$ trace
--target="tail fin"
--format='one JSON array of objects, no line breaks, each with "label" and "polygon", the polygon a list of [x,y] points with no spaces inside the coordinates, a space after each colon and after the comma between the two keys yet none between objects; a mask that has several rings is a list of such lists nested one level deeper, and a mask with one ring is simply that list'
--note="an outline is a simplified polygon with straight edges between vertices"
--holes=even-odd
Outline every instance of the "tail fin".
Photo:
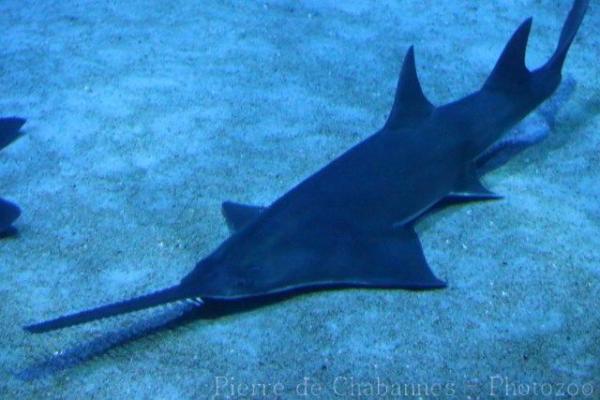
[{"label": "tail fin", "polygon": [[24,327],[25,330],[32,333],[41,333],[60,329],[96,320],[158,306],[191,297],[190,293],[181,286],[179,285],[145,295],[120,302],[110,304],[81,312],[60,317],[52,320],[30,325]]},{"label": "tail fin", "polygon": [[563,64],[569,49],[582,22],[590,2],[589,0],[575,0],[562,29],[557,47],[550,59],[541,69],[549,69],[559,73],[562,69]]},{"label": "tail fin", "polygon": [[589,5],[589,0],[575,0],[563,27],[556,50],[546,64],[532,73],[527,68],[525,64],[525,55],[532,21],[531,17],[523,22],[515,32],[507,44],[491,74],[484,85],[484,89],[499,89],[506,91],[512,88],[518,88],[535,74],[543,76],[555,84],[550,85],[554,90],[560,80],[560,75],[565,58],[583,19]]}]

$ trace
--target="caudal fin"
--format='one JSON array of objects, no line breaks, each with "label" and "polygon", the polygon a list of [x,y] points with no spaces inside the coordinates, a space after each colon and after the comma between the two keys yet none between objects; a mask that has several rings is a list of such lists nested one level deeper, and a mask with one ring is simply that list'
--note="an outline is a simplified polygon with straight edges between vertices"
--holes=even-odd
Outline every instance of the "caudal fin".
[{"label": "caudal fin", "polygon": [[131,299],[68,315],[36,324],[32,324],[24,327],[25,330],[32,333],[41,333],[60,329],[75,325],[81,324],[96,320],[158,306],[191,297],[187,290],[178,285],[169,288]]},{"label": "caudal fin", "polygon": [[586,13],[589,4],[589,0],[575,0],[562,29],[557,48],[547,63],[541,68],[553,70],[558,73],[561,71],[567,54]]},{"label": "caudal fin", "polygon": [[482,88],[490,90],[498,90],[506,92],[516,89],[520,91],[524,85],[531,81],[533,77],[540,81],[545,81],[547,87],[551,88],[543,93],[549,95],[558,85],[563,64],[569,49],[582,22],[589,5],[589,0],[575,0],[562,29],[558,44],[555,51],[547,63],[532,73],[525,65],[525,58],[528,40],[532,23],[531,17],[524,21],[515,32],[505,47],[492,72]]}]

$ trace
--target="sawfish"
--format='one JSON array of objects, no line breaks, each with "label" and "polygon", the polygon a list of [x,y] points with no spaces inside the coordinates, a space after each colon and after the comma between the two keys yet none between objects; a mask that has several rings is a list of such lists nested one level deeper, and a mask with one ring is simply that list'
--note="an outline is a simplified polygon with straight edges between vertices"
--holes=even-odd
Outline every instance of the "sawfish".
[{"label": "sawfish", "polygon": [[[0,238],[12,235],[16,233],[16,229],[12,225],[15,220],[20,216],[21,212],[20,208],[15,204],[0,197]],[[10,144],[22,135],[20,130],[26,121],[24,119],[15,117],[11,117],[7,118],[0,118],[0,149],[2,149]]]},{"label": "sawfish", "polygon": [[[167,330],[174,329],[199,320],[215,319],[227,315],[242,313],[282,301],[295,294],[291,293],[287,295],[257,298],[253,301],[235,302],[216,302],[207,304],[193,300],[189,300],[173,303],[148,317],[129,322],[124,326],[116,329],[104,331],[90,339],[65,348],[37,361],[16,374],[18,378],[28,381],[59,372],[79,365],[87,361],[104,354],[111,350],[141,338]],[[574,93],[576,81],[568,76],[561,84],[557,92],[534,113],[504,136],[477,159],[476,165],[478,173],[482,175],[498,168],[523,151],[547,138],[555,126],[556,116]],[[235,223],[243,221],[243,212],[253,208],[237,207],[231,202],[230,214],[226,214],[230,225],[230,229],[235,230]],[[258,208],[254,209],[258,211],[265,210]],[[237,210],[241,216],[235,215]]]},{"label": "sawfish", "polygon": [[480,90],[459,100],[436,107],[426,97],[418,80],[413,46],[409,48],[404,59],[391,112],[383,127],[301,182],[266,208],[227,202],[223,203],[223,213],[233,233],[175,285],[152,293],[26,326],[25,330],[34,333],[45,332],[192,298],[208,307],[215,304],[250,304],[263,299],[273,299],[302,292],[338,288],[377,288],[421,290],[445,288],[447,284],[435,275],[427,262],[414,226],[424,216],[443,205],[501,199],[482,184],[477,169],[478,160],[509,130],[552,95],[561,82],[564,61],[589,5],[589,0],[575,0],[563,26],[556,48],[546,63],[531,71],[524,63],[532,19],[525,20],[510,38],[492,71]]}]

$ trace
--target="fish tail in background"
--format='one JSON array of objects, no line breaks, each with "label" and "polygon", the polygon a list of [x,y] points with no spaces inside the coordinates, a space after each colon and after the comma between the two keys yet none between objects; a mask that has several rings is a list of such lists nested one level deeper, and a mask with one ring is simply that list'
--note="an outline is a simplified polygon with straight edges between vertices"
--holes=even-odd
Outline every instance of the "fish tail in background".
[{"label": "fish tail in background", "polygon": [[20,131],[21,127],[25,124],[26,120],[21,118],[15,117],[8,118],[0,118],[0,150],[7,146],[21,136],[22,134]]},{"label": "fish tail in background", "polygon": [[[10,202],[0,198],[0,238],[8,237],[16,233],[16,229],[10,225],[20,216],[21,212],[18,206]],[[26,121],[25,119],[14,117],[8,118],[0,118],[0,150],[7,146],[21,136],[23,132],[19,131]]]},{"label": "fish tail in background", "polygon": [[58,352],[42,360],[15,374],[17,378],[26,381],[30,381],[52,375],[77,366],[96,357],[104,355],[111,350],[146,336],[178,327],[195,320],[196,312],[201,309],[201,304],[191,300],[185,300],[169,306],[166,310],[163,310],[150,318],[136,322],[124,329],[114,330],[63,351]]},{"label": "fish tail in background", "polygon": [[20,216],[21,212],[20,208],[16,205],[4,199],[0,198],[0,235],[11,226],[12,223]]},{"label": "fish tail in background", "polygon": [[55,319],[35,324],[32,324],[24,327],[25,330],[32,333],[42,333],[109,317],[132,312],[161,305],[188,298],[193,297],[187,289],[182,285],[175,286],[120,302],[114,303],[77,313],[59,317]]}]

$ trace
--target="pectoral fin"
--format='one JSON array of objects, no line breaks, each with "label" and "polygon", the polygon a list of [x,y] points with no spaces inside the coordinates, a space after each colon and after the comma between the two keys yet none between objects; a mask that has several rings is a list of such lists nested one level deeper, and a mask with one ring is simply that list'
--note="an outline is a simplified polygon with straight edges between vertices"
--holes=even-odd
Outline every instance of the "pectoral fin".
[{"label": "pectoral fin", "polygon": [[391,232],[375,236],[368,236],[340,239],[326,262],[316,263],[306,266],[313,270],[314,278],[328,277],[332,287],[338,282],[341,286],[383,288],[423,289],[446,288],[446,283],[435,276],[426,262],[420,242],[416,233],[411,226],[400,228]]},{"label": "pectoral fin", "polygon": [[[377,234],[352,229],[351,224],[343,228],[328,226],[315,226],[313,232],[309,235],[298,233],[296,237],[263,251],[259,249],[251,256],[256,258],[235,260],[225,265],[215,265],[223,277],[222,283],[210,282],[201,277],[193,277],[193,285],[197,290],[197,295],[206,300],[226,300],[245,299],[254,297],[307,291],[330,288],[378,288],[422,290],[444,288],[447,284],[436,277],[427,264],[418,238],[412,227],[404,227]],[[211,268],[210,264],[207,268],[200,267],[198,273],[205,274]]]},{"label": "pectoral fin", "polygon": [[[446,283],[435,276],[426,261],[419,238],[412,227],[404,227],[390,235],[375,239],[371,244],[372,266],[367,269],[367,273],[375,280],[383,279],[386,286],[410,289],[433,289],[446,287]],[[375,279],[375,274],[380,277]]]}]

